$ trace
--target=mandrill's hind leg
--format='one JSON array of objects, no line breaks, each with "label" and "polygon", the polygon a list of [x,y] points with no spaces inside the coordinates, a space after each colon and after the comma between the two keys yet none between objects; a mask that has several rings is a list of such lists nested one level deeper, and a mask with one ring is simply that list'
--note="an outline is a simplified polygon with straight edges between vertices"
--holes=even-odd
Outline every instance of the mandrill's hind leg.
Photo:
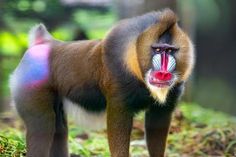
[{"label": "mandrill's hind leg", "polygon": [[50,92],[50,90],[45,88],[38,89],[27,89],[22,92],[15,97],[16,105],[19,114],[22,118],[25,123],[27,131],[26,133],[27,151],[27,157],[68,157],[67,134],[68,132],[67,127],[67,123],[66,118],[64,114],[62,101],[54,92]]},{"label": "mandrill's hind leg", "polygon": [[54,138],[53,143],[51,149],[50,157],[68,157],[69,155],[68,150],[68,146],[67,142],[68,138],[68,134],[67,119],[63,109],[63,106],[62,99],[56,95],[54,100],[54,109],[56,116],[56,120]]},{"label": "mandrill's hind leg", "polygon": [[14,96],[14,100],[15,100],[17,110],[19,114],[23,120],[26,126],[26,133],[27,153],[27,157],[49,157],[50,153],[50,149],[52,145],[55,131],[55,127],[56,117],[53,107],[53,93],[49,92],[49,90],[47,89],[42,88],[38,89],[30,89],[26,88],[21,90]]}]

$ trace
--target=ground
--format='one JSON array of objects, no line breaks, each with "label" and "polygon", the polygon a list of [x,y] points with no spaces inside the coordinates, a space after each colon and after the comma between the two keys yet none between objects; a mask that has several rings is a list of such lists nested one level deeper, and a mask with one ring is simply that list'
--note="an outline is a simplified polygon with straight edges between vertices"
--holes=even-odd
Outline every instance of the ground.
[{"label": "ground", "polygon": [[[235,118],[222,113],[201,107],[199,105],[193,104],[181,103],[174,114],[170,134],[168,138],[167,155],[169,157],[207,157],[211,156],[213,157],[236,156],[236,120]],[[81,156],[82,157],[108,157],[109,153],[105,131],[93,132],[86,132],[80,129],[71,122],[70,127],[69,144],[71,153],[75,157]],[[14,116],[16,114],[7,113],[0,116],[0,157],[21,157],[26,155],[24,137],[24,128],[18,117]],[[130,152],[131,150],[132,157],[148,157],[147,149],[146,148],[144,138],[143,117],[143,113],[140,113],[136,118],[134,122]]]}]

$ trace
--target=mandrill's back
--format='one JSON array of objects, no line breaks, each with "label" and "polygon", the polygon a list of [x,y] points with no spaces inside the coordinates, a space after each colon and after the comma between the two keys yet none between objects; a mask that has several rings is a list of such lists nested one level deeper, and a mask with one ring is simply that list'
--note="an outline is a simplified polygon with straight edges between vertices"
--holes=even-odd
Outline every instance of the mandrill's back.
[{"label": "mandrill's back", "polygon": [[64,99],[68,99],[72,102],[80,105],[89,110],[101,111],[105,109],[105,99],[100,89],[100,78],[106,74],[103,72],[102,57],[102,41],[98,40],[89,40],[70,42],[63,42],[55,40],[52,38],[43,25],[38,25],[32,29],[31,34],[30,45],[28,49],[25,53],[20,63],[12,75],[10,81],[13,99],[18,100],[19,98],[26,97],[24,93],[32,93],[43,90],[52,92],[57,94],[57,98]]},{"label": "mandrill's back", "polygon": [[103,67],[102,64],[102,60],[101,41],[95,40],[89,40],[85,41],[81,41],[65,43],[57,42],[52,43],[52,53],[50,57],[50,62],[51,80],[50,80],[54,88],[56,88],[64,95],[68,94],[72,88],[75,88],[97,84],[98,84],[99,80],[101,76],[101,71]]}]

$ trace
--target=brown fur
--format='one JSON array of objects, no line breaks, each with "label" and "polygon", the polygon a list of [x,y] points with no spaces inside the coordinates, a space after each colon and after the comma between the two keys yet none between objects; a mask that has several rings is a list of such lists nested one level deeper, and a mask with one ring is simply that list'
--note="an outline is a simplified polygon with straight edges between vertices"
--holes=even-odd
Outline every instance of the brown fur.
[{"label": "brown fur", "polygon": [[194,66],[194,58],[193,45],[188,36],[176,25],[172,28],[172,30],[171,31],[173,35],[174,42],[173,42],[176,46],[180,48],[178,53],[177,56],[177,70],[179,73],[179,77],[180,75],[179,81],[186,81],[190,75]]},{"label": "brown fur", "polygon": [[[93,92],[98,95],[100,90],[106,100],[107,122],[108,140],[112,157],[129,157],[129,144],[132,125],[132,119],[134,114],[129,107],[136,107],[135,101],[140,98],[141,102],[149,102],[146,106],[146,129],[148,149],[151,156],[164,156],[165,145],[169,127],[171,114],[176,100],[179,96],[178,88],[182,81],[186,81],[190,74],[193,66],[193,52],[191,42],[185,33],[176,24],[177,18],[173,12],[167,9],[162,12],[155,12],[129,20],[126,20],[114,27],[105,39],[101,40],[76,41],[67,43],[54,40],[50,41],[52,48],[50,56],[50,70],[49,81],[43,85],[22,94],[22,88],[17,89],[14,98],[19,112],[27,127],[27,144],[28,156],[33,156],[48,157],[48,155],[60,157],[67,157],[67,130],[66,123],[55,128],[49,126],[55,123],[58,115],[54,115],[52,102],[55,98],[55,92],[60,101],[64,96],[76,100],[80,98],[76,94]],[[150,91],[148,96],[144,96],[147,90],[145,79],[145,75],[151,65],[151,56],[150,52],[152,43],[157,43],[160,37],[166,31],[170,31],[174,45],[180,49],[176,56],[177,60],[177,70],[179,77],[175,84],[174,97],[168,96],[167,88],[163,97],[167,97],[167,101],[160,103],[166,103],[167,108],[159,108],[155,106],[159,99],[154,100],[149,95],[153,95],[157,91]],[[45,141],[39,139],[36,131],[34,132],[35,128],[40,129],[40,126],[36,126],[34,114],[43,117],[37,120],[39,124],[49,124],[45,133]],[[128,91],[136,92],[135,99],[130,102],[128,99],[133,96]],[[63,150],[61,154],[54,150],[57,146]],[[55,135],[56,133],[62,137],[58,143]],[[29,101],[30,93],[36,93]],[[32,108],[32,115],[28,114]],[[59,107],[54,104],[54,108]],[[149,108],[154,105],[154,109]],[[34,146],[38,144],[38,149]]]},{"label": "brown fur", "polygon": [[125,58],[125,62],[127,65],[127,69],[129,69],[136,77],[137,75],[137,78],[143,81],[144,81],[143,78],[143,77],[140,66],[138,58],[136,51],[137,47],[136,49],[136,45],[135,43],[131,43],[131,47],[130,45],[127,51],[128,53],[127,52]]}]

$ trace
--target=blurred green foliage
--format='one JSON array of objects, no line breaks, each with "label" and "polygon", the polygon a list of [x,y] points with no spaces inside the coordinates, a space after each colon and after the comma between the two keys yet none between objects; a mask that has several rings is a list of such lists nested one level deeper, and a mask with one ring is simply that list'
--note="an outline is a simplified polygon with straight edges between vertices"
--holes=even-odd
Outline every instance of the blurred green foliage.
[{"label": "blurred green foliage", "polygon": [[1,32],[0,33],[0,50],[1,54],[6,55],[19,55],[19,53],[23,51],[23,50],[27,45],[27,38],[25,33],[12,34],[12,33],[7,31],[3,31]]},{"label": "blurred green foliage", "polygon": [[[26,152],[25,145],[25,139],[23,135],[20,131],[12,129],[7,129],[9,130],[2,131],[0,135],[0,157],[21,157],[25,156]],[[3,135],[5,136],[2,136]]]},{"label": "blurred green foliage", "polygon": [[196,104],[189,104],[185,103],[181,105],[180,104],[180,109],[183,113],[187,119],[188,119],[193,123],[198,123],[198,124],[202,123],[206,123],[207,125],[216,126],[221,126],[228,125],[228,123],[236,123],[236,118],[223,113],[212,110],[207,109],[203,107],[201,107]]}]

